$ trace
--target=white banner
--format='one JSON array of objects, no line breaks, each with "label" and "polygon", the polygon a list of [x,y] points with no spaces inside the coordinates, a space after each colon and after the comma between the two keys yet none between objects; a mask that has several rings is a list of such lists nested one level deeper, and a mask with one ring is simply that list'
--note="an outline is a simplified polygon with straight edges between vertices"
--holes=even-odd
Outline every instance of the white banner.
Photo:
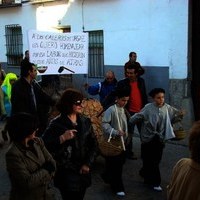
[{"label": "white banner", "polygon": [[39,75],[56,74],[69,74],[73,73],[78,74],[88,74],[88,33],[62,33],[44,32],[33,30],[29,30],[28,35],[29,48],[30,62],[35,64],[39,67],[47,67],[46,71]]}]

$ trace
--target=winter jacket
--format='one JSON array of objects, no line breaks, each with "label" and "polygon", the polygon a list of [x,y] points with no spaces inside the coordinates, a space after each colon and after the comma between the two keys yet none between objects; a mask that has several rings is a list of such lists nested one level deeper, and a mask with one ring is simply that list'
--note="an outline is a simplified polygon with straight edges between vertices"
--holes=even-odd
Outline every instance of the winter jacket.
[{"label": "winter jacket", "polygon": [[[83,175],[80,174],[80,170],[83,165],[91,166],[95,158],[97,150],[97,144],[95,136],[92,127],[90,119],[83,116],[78,116],[77,122],[77,126],[75,128],[70,119],[64,114],[60,114],[57,118],[53,119],[49,125],[44,133],[43,138],[48,150],[50,151],[57,163],[57,172],[55,176],[55,184],[58,188],[63,186],[66,187],[66,190],[73,191],[79,191],[81,187],[87,188],[91,183],[91,174]],[[64,143],[60,144],[60,137],[65,131],[71,129],[77,129],[76,135],[73,139],[65,141]]]},{"label": "winter jacket", "polygon": [[117,80],[115,78],[112,83],[108,83],[105,79],[103,82],[98,82],[100,83],[90,86],[89,85],[88,92],[91,95],[95,95],[99,94],[101,104],[107,96],[114,90],[117,84]]},{"label": "winter jacket", "polygon": [[53,106],[55,103],[53,99],[44,92],[36,82],[33,82],[32,85],[35,95],[37,108],[33,106],[33,99],[31,91],[31,84],[28,83],[25,78],[20,78],[13,84],[12,91],[11,99],[12,109],[12,114],[14,114],[18,112],[26,112],[34,115],[38,115],[39,110],[39,106],[43,105],[44,106]]},{"label": "winter jacket", "polygon": [[55,166],[55,162],[50,154],[45,147],[43,141],[40,139],[38,139],[34,142],[32,151],[28,149],[22,145],[14,142],[11,147],[6,154],[6,160],[7,170],[10,178],[11,184],[10,200],[49,200],[51,199],[48,193],[48,188],[49,184],[52,179],[52,175],[47,170],[43,168],[43,164],[47,161],[49,161]]}]

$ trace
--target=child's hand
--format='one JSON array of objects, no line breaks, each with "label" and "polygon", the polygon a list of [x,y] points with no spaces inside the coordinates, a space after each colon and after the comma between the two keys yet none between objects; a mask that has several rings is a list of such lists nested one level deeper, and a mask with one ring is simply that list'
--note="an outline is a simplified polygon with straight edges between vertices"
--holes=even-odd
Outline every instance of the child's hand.
[{"label": "child's hand", "polygon": [[179,114],[182,118],[186,113],[186,111],[184,110],[180,110],[179,113]]},{"label": "child's hand", "polygon": [[122,136],[126,134],[124,131],[120,130],[119,131],[119,135]]}]

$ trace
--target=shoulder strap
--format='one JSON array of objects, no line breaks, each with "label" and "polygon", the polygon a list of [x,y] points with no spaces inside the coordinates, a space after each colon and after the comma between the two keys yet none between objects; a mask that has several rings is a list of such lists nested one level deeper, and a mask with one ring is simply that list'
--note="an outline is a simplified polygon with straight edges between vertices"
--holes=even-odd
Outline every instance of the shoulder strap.
[{"label": "shoulder strap", "polygon": [[[120,131],[121,129],[121,125],[120,124],[118,112],[116,104],[113,106],[115,106],[116,114],[119,128]],[[121,140],[124,152],[126,150],[124,142],[124,140],[123,136],[119,137],[121,138]]]},{"label": "shoulder strap", "polygon": [[117,120],[118,124],[119,130],[121,130],[121,125],[120,124],[118,112],[116,104],[114,106],[115,108]]}]

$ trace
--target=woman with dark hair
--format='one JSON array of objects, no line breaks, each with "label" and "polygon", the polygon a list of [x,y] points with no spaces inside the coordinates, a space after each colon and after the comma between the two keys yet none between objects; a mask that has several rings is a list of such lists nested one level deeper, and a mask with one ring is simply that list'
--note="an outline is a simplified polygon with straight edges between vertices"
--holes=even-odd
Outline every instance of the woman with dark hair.
[{"label": "woman with dark hair", "polygon": [[91,184],[91,165],[94,160],[96,155],[97,145],[94,133],[92,127],[90,119],[82,115],[83,95],[78,91],[74,89],[67,89],[63,94],[60,99],[57,105],[60,115],[52,120],[44,133],[43,138],[48,150],[51,152],[57,163],[57,170],[54,181],[56,188],[57,186],[60,190],[63,200],[83,200],[86,190]]},{"label": "woman with dark hair", "polygon": [[49,188],[49,184],[53,177],[55,172],[56,166],[55,162],[50,154],[45,147],[43,141],[35,136],[37,129],[37,125],[35,117],[30,114],[26,113],[18,113],[18,114],[11,116],[9,120],[7,125],[8,131],[10,138],[13,142],[10,148],[6,154],[6,160],[7,170],[10,178],[11,184],[10,200],[48,200],[54,199],[50,192]]},{"label": "woman with dark hair", "polygon": [[195,122],[191,130],[190,129],[189,142],[189,147],[191,154],[191,158],[183,158],[177,162],[173,169],[171,179],[167,188],[167,190],[168,200],[199,200],[200,198],[200,193],[199,189],[200,181],[200,121],[196,122]]}]

